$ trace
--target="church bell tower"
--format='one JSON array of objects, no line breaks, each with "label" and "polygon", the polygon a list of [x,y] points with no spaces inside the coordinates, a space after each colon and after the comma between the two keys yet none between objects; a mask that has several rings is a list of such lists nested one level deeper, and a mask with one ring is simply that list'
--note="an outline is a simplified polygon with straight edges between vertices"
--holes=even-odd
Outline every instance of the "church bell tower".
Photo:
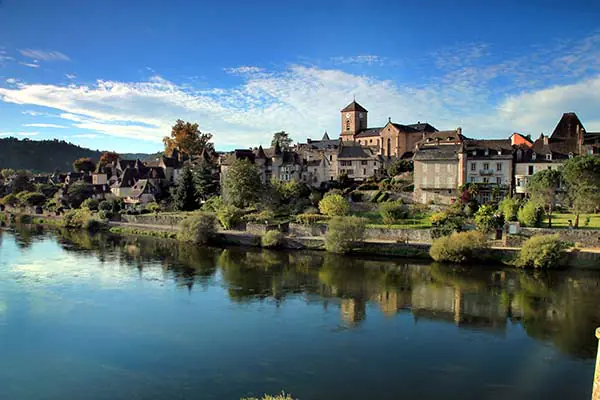
[{"label": "church bell tower", "polygon": [[340,135],[343,141],[354,141],[355,135],[364,130],[367,129],[367,115],[368,111],[354,100],[353,102],[341,110],[341,133]]}]

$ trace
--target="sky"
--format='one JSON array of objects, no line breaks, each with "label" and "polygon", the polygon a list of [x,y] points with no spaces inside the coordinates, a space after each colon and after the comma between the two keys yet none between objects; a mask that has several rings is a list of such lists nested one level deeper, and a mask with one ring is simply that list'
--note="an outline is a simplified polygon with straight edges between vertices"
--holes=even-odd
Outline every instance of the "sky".
[{"label": "sky", "polygon": [[462,1],[431,0],[379,1],[306,1],[59,0],[0,0],[0,135],[36,140],[57,138],[95,149],[123,152],[153,152],[163,150],[162,140],[177,119],[198,123],[201,131],[211,133],[218,151],[269,144],[273,133],[284,129],[297,142],[320,138],[326,130],[332,138],[340,134],[340,110],[354,99],[368,110],[369,127],[383,126],[390,117],[394,122],[407,124],[426,121],[441,130],[462,127],[464,135],[475,138],[505,138],[515,131],[535,137],[552,131],[563,112],[576,112],[588,131],[600,131],[600,2],[583,0],[561,1],[546,0]]}]

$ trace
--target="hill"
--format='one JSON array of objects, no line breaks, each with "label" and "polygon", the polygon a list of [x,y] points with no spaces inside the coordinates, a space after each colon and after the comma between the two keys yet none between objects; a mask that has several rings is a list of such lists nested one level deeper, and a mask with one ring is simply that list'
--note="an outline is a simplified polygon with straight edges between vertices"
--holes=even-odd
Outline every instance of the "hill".
[{"label": "hill", "polygon": [[[52,140],[44,140],[38,141],[26,139],[18,139],[10,137],[8,138],[0,138],[0,169],[6,168],[19,169],[27,169],[37,172],[72,171],[72,162],[76,159],[83,157],[90,157],[96,162],[102,153],[102,151],[85,148],[71,143],[56,139]],[[123,159],[131,159],[152,160],[157,158],[161,153],[150,154],[140,153],[121,154]]]}]

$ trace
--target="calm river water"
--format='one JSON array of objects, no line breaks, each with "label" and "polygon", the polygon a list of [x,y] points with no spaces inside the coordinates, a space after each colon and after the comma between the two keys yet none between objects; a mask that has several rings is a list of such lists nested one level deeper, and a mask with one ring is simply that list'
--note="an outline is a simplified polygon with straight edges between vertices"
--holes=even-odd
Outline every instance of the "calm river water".
[{"label": "calm river water", "polygon": [[253,251],[245,249],[199,249],[164,240],[44,233],[0,231],[0,399],[230,399],[286,391],[301,399],[536,399],[590,399],[597,342],[593,332],[600,323],[600,274],[592,271],[533,273],[485,268],[455,269],[446,266],[413,264],[400,260],[340,257],[322,253]]}]

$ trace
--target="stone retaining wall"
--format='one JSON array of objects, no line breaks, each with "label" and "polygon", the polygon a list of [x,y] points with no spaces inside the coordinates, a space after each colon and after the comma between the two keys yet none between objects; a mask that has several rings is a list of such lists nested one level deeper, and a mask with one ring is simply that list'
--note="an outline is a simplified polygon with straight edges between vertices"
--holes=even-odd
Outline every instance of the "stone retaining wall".
[{"label": "stone retaining wall", "polygon": [[248,233],[256,235],[264,235],[266,232],[275,230],[279,230],[279,225],[275,224],[267,224],[247,223],[245,229]]},{"label": "stone retaining wall", "polygon": [[423,243],[431,243],[432,241],[431,229],[404,229],[382,228],[367,228],[365,231],[365,238],[373,240],[394,240]]},{"label": "stone retaining wall", "polygon": [[506,246],[513,247],[518,247],[522,246],[523,242],[532,236],[537,235],[542,235],[559,234],[561,239],[566,242],[574,243],[579,247],[587,248],[600,247],[600,230],[594,229],[568,229],[526,228],[521,228],[520,235],[507,235]]},{"label": "stone retaining wall", "polygon": [[121,215],[121,220],[125,222],[137,224],[158,225],[164,225],[175,226],[179,224],[185,217],[180,215],[171,215],[153,214],[131,215],[123,214],[125,215]]}]

